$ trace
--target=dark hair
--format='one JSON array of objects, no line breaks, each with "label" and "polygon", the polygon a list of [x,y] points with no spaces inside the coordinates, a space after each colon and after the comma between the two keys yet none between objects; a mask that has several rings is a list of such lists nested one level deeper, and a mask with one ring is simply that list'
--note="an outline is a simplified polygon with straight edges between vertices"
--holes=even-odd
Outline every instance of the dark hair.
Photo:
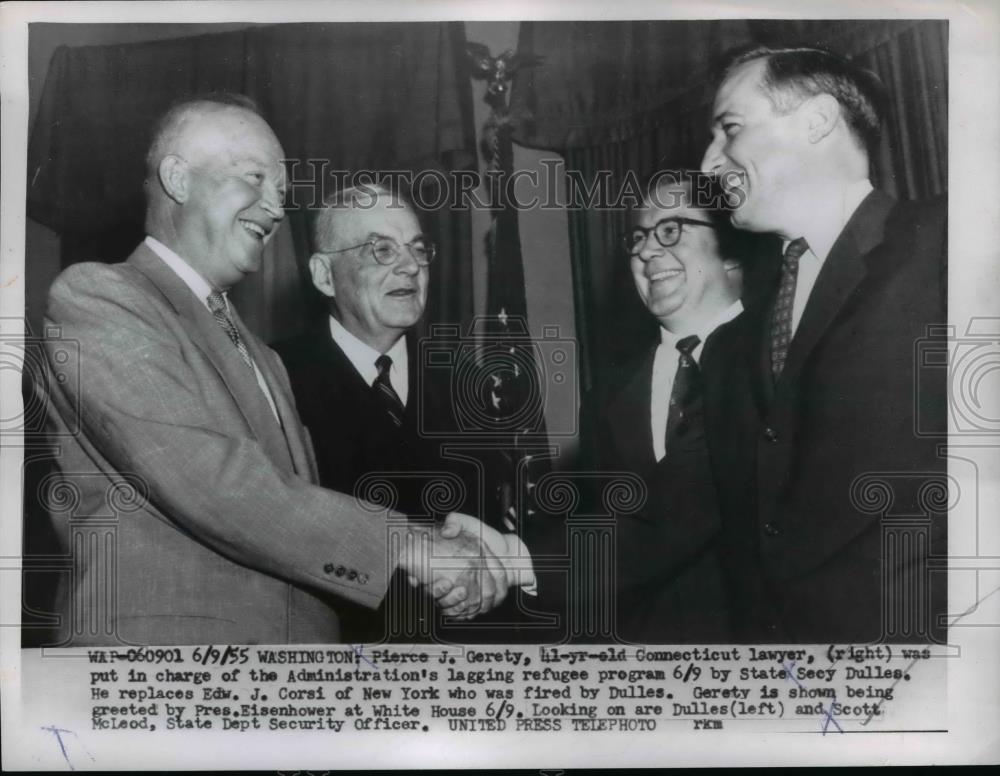
[{"label": "dark hair", "polygon": [[727,63],[720,82],[725,80],[737,68],[746,63],[760,59],[766,60],[761,84],[776,111],[785,112],[794,108],[806,98],[821,94],[828,94],[834,97],[842,107],[847,125],[863,147],[870,153],[877,148],[887,104],[887,96],[884,86],[875,74],[854,64],[846,58],[826,49],[815,47],[780,47],[757,46],[733,54]]},{"label": "dark hair", "polygon": [[659,189],[683,189],[688,206],[703,211],[714,225],[721,257],[742,262],[744,252],[741,248],[743,241],[742,234],[732,226],[730,218],[732,210],[730,199],[722,188],[717,176],[695,170],[665,168],[656,170],[643,178],[642,191],[643,206],[651,204],[665,209],[680,206],[681,202],[663,200],[658,194]]}]

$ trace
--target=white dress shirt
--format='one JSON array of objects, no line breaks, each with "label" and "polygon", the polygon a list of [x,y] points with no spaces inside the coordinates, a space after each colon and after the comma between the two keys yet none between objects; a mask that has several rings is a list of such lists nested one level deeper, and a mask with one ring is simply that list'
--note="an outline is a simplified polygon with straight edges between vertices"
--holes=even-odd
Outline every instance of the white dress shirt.
[{"label": "white dress shirt", "polygon": [[[839,210],[817,212],[807,232],[800,236],[807,241],[809,249],[800,257],[792,313],[792,336],[797,329],[809,297],[824,263],[836,240],[857,208],[874,188],[869,180],[865,179],[848,185],[843,191],[842,205]],[[785,241],[782,248],[783,253],[791,241]]]},{"label": "white dress shirt", "polygon": [[661,326],[660,330],[661,342],[655,351],[652,375],[650,415],[654,457],[658,461],[662,460],[666,454],[665,439],[669,408],[669,401],[678,367],[680,354],[676,347],[677,342],[684,337],[694,333],[701,341],[692,352],[692,357],[698,362],[706,340],[715,329],[739,315],[743,309],[741,301],[737,300],[698,331],[677,335]]},{"label": "white dress shirt", "polygon": [[[382,354],[362,341],[349,331],[334,317],[330,316],[329,323],[332,340],[340,347],[356,370],[368,385],[373,385],[378,374],[376,361]],[[385,354],[393,361],[389,373],[390,382],[404,407],[406,406],[408,397],[408,350],[405,336],[401,336]]]},{"label": "white dress shirt", "polygon": [[[185,284],[211,313],[207,297],[214,292],[212,286],[178,254],[151,236],[147,236],[144,243],[158,255]],[[251,363],[257,382],[267,401],[276,419],[281,426],[281,421],[271,392],[262,374],[256,364],[252,356],[250,356]],[[228,293],[223,291],[227,312],[229,311]]]}]

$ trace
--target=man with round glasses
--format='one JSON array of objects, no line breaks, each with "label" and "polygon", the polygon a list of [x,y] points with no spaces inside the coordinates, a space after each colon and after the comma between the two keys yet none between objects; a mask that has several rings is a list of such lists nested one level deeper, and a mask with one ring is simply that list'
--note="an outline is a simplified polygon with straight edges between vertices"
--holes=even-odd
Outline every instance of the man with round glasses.
[{"label": "man with round glasses", "polygon": [[711,205],[712,190],[701,190],[692,175],[654,175],[622,241],[640,299],[659,323],[660,342],[623,373],[623,381],[596,415],[593,455],[598,469],[639,473],[649,490],[645,509],[635,515],[619,516],[616,533],[618,610],[617,638],[636,643],[675,643],[724,641],[729,635],[727,606],[715,544],[719,525],[714,489],[704,443],[699,365],[701,354],[716,327],[741,313],[742,269],[729,241],[732,230]]},{"label": "man with round glasses", "polygon": [[[372,498],[367,488],[384,487],[393,492],[394,508],[410,515],[426,514],[428,488],[460,481],[467,498],[460,505],[467,512],[475,511],[475,470],[441,459],[440,441],[420,435],[421,412],[448,419],[447,390],[435,391],[422,384],[417,348],[405,336],[423,318],[434,245],[422,230],[414,209],[399,193],[377,184],[338,191],[316,215],[312,228],[313,252],[308,263],[313,285],[328,301],[329,314],[314,331],[276,347],[287,367],[300,414],[312,437],[322,486]],[[388,639],[409,642],[427,640],[435,621],[429,599],[397,575],[386,601],[378,612],[358,607],[346,612],[340,607],[344,638],[362,643]],[[484,534],[490,530],[470,516],[463,526],[474,526]],[[489,607],[466,611],[467,618],[485,612]],[[504,596],[498,595],[492,603],[498,605]]]}]

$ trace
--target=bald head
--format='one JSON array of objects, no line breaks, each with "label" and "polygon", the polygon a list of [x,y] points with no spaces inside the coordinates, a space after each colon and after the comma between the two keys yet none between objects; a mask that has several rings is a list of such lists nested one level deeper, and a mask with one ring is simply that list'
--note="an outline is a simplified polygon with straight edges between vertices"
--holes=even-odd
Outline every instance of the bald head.
[{"label": "bald head", "polygon": [[269,126],[246,98],[229,97],[222,99],[197,99],[174,106],[158,123],[147,157],[147,232],[179,254],[213,286],[224,290],[260,267],[264,247],[283,217],[284,173],[282,147]]}]

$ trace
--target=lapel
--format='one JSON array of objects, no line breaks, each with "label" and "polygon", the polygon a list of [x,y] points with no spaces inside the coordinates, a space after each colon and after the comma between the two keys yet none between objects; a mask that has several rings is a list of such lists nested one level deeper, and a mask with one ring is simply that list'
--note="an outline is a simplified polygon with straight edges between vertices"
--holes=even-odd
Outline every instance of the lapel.
[{"label": "lapel", "polygon": [[[215,367],[252,432],[276,463],[292,464],[287,441],[262,391],[231,341],[202,302],[196,298],[186,284],[145,244],[141,244],[130,257],[128,263],[149,279],[178,314],[178,318],[192,343],[198,347]],[[238,322],[239,328],[247,346],[265,377],[275,395],[278,382],[274,379],[273,370],[262,367],[262,362],[266,363],[256,339]],[[286,408],[286,415],[281,419],[294,428],[298,422],[290,408]],[[292,414],[291,423],[286,422],[287,412]]]},{"label": "lapel", "polygon": [[[316,480],[315,462],[308,449],[311,443],[307,442],[286,375],[274,353],[251,333],[239,317],[234,307],[230,307],[231,315],[238,330],[271,393],[280,421],[280,431],[282,435],[295,472],[313,481]],[[261,394],[266,406],[266,397],[258,390]],[[268,428],[273,428],[274,424],[268,424]]]},{"label": "lapel", "polygon": [[651,399],[653,363],[656,349],[654,345],[639,363],[637,369],[631,370],[632,376],[621,390],[616,395],[608,407],[607,419],[614,448],[619,453],[615,457],[625,471],[642,474],[655,464],[651,428]]},{"label": "lapel", "polygon": [[[852,294],[868,273],[867,256],[882,242],[886,220],[895,203],[891,197],[877,190],[870,193],[856,210],[838,237],[824,263],[810,295],[798,327],[790,344],[785,367],[774,389],[780,392],[797,378],[810,354]],[[765,363],[769,374],[769,357]],[[763,345],[769,344],[765,336]]]}]

